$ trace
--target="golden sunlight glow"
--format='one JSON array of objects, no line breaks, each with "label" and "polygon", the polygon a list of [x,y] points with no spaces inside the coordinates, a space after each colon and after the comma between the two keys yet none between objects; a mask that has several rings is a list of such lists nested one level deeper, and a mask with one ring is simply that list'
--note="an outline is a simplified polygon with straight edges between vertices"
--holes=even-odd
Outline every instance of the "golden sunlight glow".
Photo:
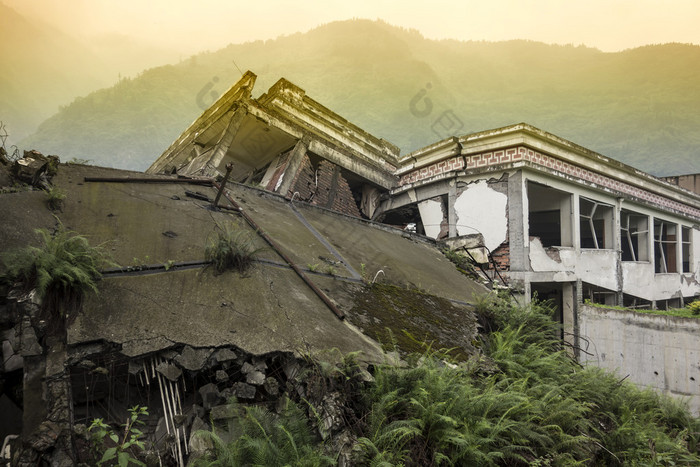
[{"label": "golden sunlight glow", "polygon": [[429,2],[414,0],[361,0],[350,2],[338,2],[267,0],[251,2],[220,0],[182,1],[172,0],[60,0],[2,0],[21,14],[40,19],[58,28],[84,38],[116,33],[185,54],[208,49],[214,50],[231,43],[270,39],[281,35],[302,32],[331,21],[355,18],[381,19],[393,25],[416,29],[428,38],[495,41],[513,39],[527,39],[549,43],[585,45],[607,51],[616,51],[648,44],[669,42],[700,43],[700,2],[693,0],[488,0],[468,1],[440,0]]}]

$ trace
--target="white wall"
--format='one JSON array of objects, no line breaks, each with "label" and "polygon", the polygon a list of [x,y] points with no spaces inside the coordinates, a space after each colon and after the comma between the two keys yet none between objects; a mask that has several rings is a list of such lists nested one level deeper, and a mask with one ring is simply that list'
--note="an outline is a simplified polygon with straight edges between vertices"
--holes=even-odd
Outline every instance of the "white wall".
[{"label": "white wall", "polygon": [[[529,256],[531,268],[535,272],[571,272],[583,281],[594,285],[616,291],[618,286],[617,263],[617,253],[613,250],[582,250],[578,252],[573,248],[565,247],[556,247],[545,249],[538,238],[534,237],[530,242]],[[561,276],[564,281],[571,281],[569,276]]]},{"label": "white wall", "polygon": [[425,231],[426,236],[437,239],[441,230],[441,224],[445,216],[444,217],[443,203],[440,201],[431,199],[418,203],[419,212]]},{"label": "white wall", "polygon": [[[684,397],[689,400],[691,408],[695,415],[700,415],[700,319],[693,319],[638,313],[630,311],[614,310],[582,305],[579,309],[579,324],[580,336],[588,340],[591,344],[586,350],[593,355],[581,354],[581,363],[598,366],[618,373],[621,378],[629,374],[629,380],[643,387],[650,387],[678,397]],[[582,339],[580,345],[585,349],[586,341]]]},{"label": "white wall", "polygon": [[468,186],[456,199],[454,205],[456,216],[456,227],[458,235],[465,235],[479,233],[483,235],[486,247],[492,251],[499,247],[507,238],[507,195],[490,188],[484,179]]}]

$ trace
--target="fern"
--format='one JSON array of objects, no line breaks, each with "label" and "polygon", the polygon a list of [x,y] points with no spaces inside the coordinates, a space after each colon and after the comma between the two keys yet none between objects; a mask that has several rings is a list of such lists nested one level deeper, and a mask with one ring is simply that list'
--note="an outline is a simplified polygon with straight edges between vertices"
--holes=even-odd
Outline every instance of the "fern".
[{"label": "fern", "polygon": [[243,415],[234,421],[238,434],[230,443],[224,444],[215,432],[199,432],[198,435],[214,441],[214,453],[210,457],[196,460],[194,465],[209,466],[229,465],[274,466],[296,465],[301,466],[319,466],[334,465],[334,459],[323,454],[321,448],[312,434],[303,411],[288,399],[281,415],[278,416],[260,407],[255,406],[245,407]]},{"label": "fern", "polygon": [[3,277],[5,282],[22,284],[27,290],[35,289],[39,297],[45,301],[49,307],[56,308],[77,301],[87,292],[97,292],[97,282],[101,276],[100,269],[105,265],[115,265],[101,247],[92,247],[86,238],[61,227],[53,235],[43,228],[34,231],[41,238],[39,247],[30,246],[11,252],[2,257],[6,272]]}]

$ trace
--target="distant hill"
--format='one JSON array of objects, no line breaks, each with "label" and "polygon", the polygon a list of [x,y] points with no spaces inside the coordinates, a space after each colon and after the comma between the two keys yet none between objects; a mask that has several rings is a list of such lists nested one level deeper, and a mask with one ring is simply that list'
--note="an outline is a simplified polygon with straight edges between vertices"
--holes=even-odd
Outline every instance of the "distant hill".
[{"label": "distant hill", "polygon": [[240,71],[252,70],[259,76],[256,89],[260,94],[282,76],[305,89],[310,96],[365,129],[400,146],[403,154],[454,133],[461,134],[503,126],[523,121],[656,175],[700,172],[700,46],[679,44],[654,45],[611,54],[584,47],[549,45],[530,41],[486,42],[433,41],[424,38],[417,32],[394,27],[380,21],[354,20],[327,24],[311,31],[269,40],[232,45],[215,52],[196,55],[175,65],[154,68],[78,99],[41,124],[38,131],[23,141],[22,146],[48,153],[93,160],[97,164],[143,171],[206,107],[240,77]]},{"label": "distant hill", "polygon": [[75,96],[108,84],[101,72],[103,65],[100,59],[85,46],[69,36],[45,24],[24,17],[0,2],[0,119],[6,124],[14,137],[25,136],[35,129],[38,124],[58,110],[59,105],[71,103]]},{"label": "distant hill", "polygon": [[34,18],[25,16],[0,2],[0,121],[4,121],[13,143],[36,131],[40,123],[80,96],[117,82],[120,75],[126,76],[137,73],[146,67],[177,60],[177,53],[144,44],[120,35],[105,35],[88,39],[77,38]]}]

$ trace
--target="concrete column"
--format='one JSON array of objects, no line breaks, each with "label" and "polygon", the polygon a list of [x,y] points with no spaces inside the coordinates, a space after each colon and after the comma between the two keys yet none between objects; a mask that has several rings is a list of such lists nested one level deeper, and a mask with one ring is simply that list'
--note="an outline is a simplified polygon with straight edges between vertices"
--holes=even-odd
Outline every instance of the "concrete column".
[{"label": "concrete column", "polygon": [[580,228],[580,200],[579,195],[574,193],[571,200],[572,204],[572,218],[573,222],[572,239],[572,245],[576,252],[580,252],[580,239],[581,235]]},{"label": "concrete column", "polygon": [[233,114],[226,129],[217,143],[210,159],[209,160],[208,165],[216,169],[222,162],[229,148],[232,143],[239,128],[244,118],[247,114],[247,111],[245,107],[241,106],[236,109]]},{"label": "concrete column", "polygon": [[624,284],[622,263],[621,214],[621,210],[623,198],[617,198],[613,214],[613,246],[616,252],[616,267],[617,275],[616,306],[623,306],[624,299],[623,294],[623,288]]},{"label": "concrete column", "polygon": [[575,298],[573,305],[573,334],[574,356],[577,361],[581,362],[580,349],[581,344],[580,339],[580,327],[579,318],[581,307],[583,306],[582,287],[582,282],[579,278],[573,285],[573,293]]},{"label": "concrete column", "polygon": [[574,344],[574,314],[576,298],[575,293],[575,283],[562,283],[562,327],[564,332],[563,341],[573,346]]},{"label": "concrete column", "polygon": [[448,195],[448,203],[447,207],[448,217],[448,237],[457,237],[457,218],[455,209],[456,193],[456,179],[449,182]]},{"label": "concrete column", "polygon": [[296,143],[289,160],[281,181],[279,188],[277,192],[285,196],[291,188],[304,157],[308,149],[308,145],[306,137],[304,137]]},{"label": "concrete column", "polygon": [[[647,243],[649,254],[649,259],[655,271],[656,266],[656,262],[655,257],[656,253],[655,236],[655,217],[650,215],[648,219],[649,225],[649,234],[647,239]],[[651,308],[655,309],[655,304],[653,304]]]},{"label": "concrete column", "polygon": [[[522,171],[520,170],[508,177],[508,228],[510,248],[510,267],[511,271],[525,271],[529,270],[528,257],[528,253],[527,249],[529,245],[527,237],[526,239],[528,218],[527,213],[527,193]],[[526,285],[526,293],[529,297],[529,284]]]}]

